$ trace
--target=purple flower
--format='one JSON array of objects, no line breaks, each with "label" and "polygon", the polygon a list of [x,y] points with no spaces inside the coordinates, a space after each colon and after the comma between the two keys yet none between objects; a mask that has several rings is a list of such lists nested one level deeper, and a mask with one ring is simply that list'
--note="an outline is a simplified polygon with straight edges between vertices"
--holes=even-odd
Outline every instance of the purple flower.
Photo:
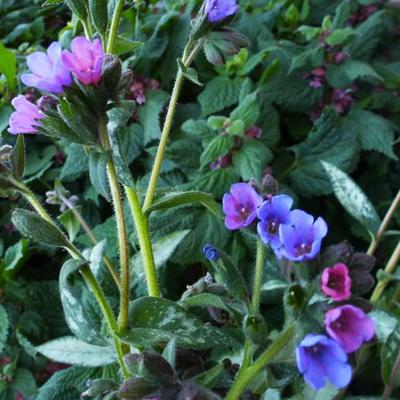
[{"label": "purple flower", "polygon": [[342,388],[348,385],[351,379],[352,373],[351,366],[347,363],[348,357],[344,350],[333,340],[324,335],[308,334],[302,341],[296,350],[296,358],[298,369],[304,376],[305,381],[315,389],[318,390],[325,385],[325,379],[328,379],[335,387]]},{"label": "purple flower", "polygon": [[70,72],[64,64],[61,58],[61,45],[57,42],[53,42],[48,48],[47,53],[41,52],[35,52],[27,57],[27,65],[32,73],[22,75],[21,79],[24,84],[42,90],[57,94],[62,93],[64,86],[70,86],[72,83],[72,78]]},{"label": "purple flower", "polygon": [[337,113],[341,114],[346,112],[351,106],[354,102],[354,99],[351,94],[353,91],[353,89],[344,89],[336,88],[338,89],[334,89],[332,96],[332,104],[337,112]]},{"label": "purple flower", "polygon": [[328,311],[325,315],[325,327],[329,335],[340,344],[347,353],[355,352],[363,343],[372,339],[375,334],[375,326],[373,320],[359,308],[351,305],[344,305]]},{"label": "purple flower", "polygon": [[327,226],[325,221],[320,216],[315,222],[313,216],[301,210],[293,210],[290,214],[290,225],[280,225],[279,232],[280,239],[283,246],[280,252],[283,256],[293,261],[303,261],[313,259],[319,253],[322,239],[327,235]]},{"label": "purple flower", "polygon": [[351,280],[348,268],[345,264],[341,263],[336,263],[333,267],[329,268],[325,268],[322,274],[321,281],[321,290],[326,296],[331,297],[335,301],[340,301],[345,300],[351,297]]},{"label": "purple flower", "polygon": [[205,11],[208,17],[208,21],[211,23],[216,23],[223,20],[228,17],[234,14],[238,11],[239,7],[236,0],[206,0]]},{"label": "purple flower", "polygon": [[203,253],[206,258],[211,261],[217,261],[220,257],[220,255],[218,251],[215,247],[210,244],[206,244],[203,248]]},{"label": "purple flower", "polygon": [[101,41],[98,39],[93,40],[92,42],[84,37],[80,36],[73,39],[71,45],[72,53],[65,50],[62,53],[62,59],[64,63],[78,79],[78,80],[84,84],[96,84],[100,81],[101,77],[103,58],[104,54],[103,53]]},{"label": "purple flower", "polygon": [[36,105],[30,102],[22,95],[18,95],[11,102],[14,107],[16,111],[12,113],[9,122],[10,128],[9,126],[8,132],[12,134],[35,133],[37,132],[37,128],[40,124],[39,120],[45,117],[45,116],[39,109]]},{"label": "purple flower", "polygon": [[260,220],[257,226],[258,233],[265,244],[270,244],[272,248],[276,249],[281,246],[281,241],[279,237],[279,226],[282,224],[288,224],[290,221],[290,212],[293,202],[292,198],[286,195],[277,195],[265,201],[257,211],[257,215]]},{"label": "purple flower", "polygon": [[233,230],[248,226],[255,220],[257,212],[257,208],[262,202],[262,197],[255,191],[253,187],[246,183],[236,183],[231,186],[230,194],[225,194],[223,198],[223,210],[226,216],[225,220],[225,224],[228,229]]}]

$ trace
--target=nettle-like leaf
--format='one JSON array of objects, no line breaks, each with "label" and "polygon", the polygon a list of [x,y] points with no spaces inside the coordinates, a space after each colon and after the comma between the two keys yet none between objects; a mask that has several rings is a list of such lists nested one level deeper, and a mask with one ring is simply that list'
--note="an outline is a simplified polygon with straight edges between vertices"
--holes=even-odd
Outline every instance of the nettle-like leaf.
[{"label": "nettle-like leaf", "polygon": [[130,328],[127,334],[121,336],[122,339],[135,346],[148,346],[154,343],[168,342],[171,338],[175,338],[179,346],[188,348],[199,349],[205,349],[215,347],[229,347],[234,346],[234,340],[224,332],[204,323],[195,316],[174,302],[165,299],[152,297],[143,297],[131,302],[129,322]]},{"label": "nettle-like leaf", "polygon": [[323,167],[327,174],[331,183],[334,192],[338,200],[346,210],[352,216],[365,228],[374,236],[378,230],[381,222],[378,214],[375,208],[357,184],[345,173],[330,163],[322,162]]},{"label": "nettle-like leaf", "polygon": [[92,367],[107,365],[114,363],[117,357],[115,350],[112,346],[107,347],[90,344],[83,341],[72,336],[68,336],[56,339],[55,339],[36,347],[37,351],[51,360],[67,364]]}]

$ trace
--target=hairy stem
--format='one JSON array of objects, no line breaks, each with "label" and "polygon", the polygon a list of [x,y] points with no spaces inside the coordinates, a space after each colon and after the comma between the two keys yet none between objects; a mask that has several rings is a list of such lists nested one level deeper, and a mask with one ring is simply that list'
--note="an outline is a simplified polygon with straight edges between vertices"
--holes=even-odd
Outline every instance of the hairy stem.
[{"label": "hairy stem", "polygon": [[254,281],[253,288],[251,308],[252,315],[256,315],[259,313],[259,309],[261,290],[262,281],[265,261],[266,248],[262,241],[259,238],[257,241],[257,246],[256,261]]},{"label": "hairy stem", "polygon": [[135,189],[131,188],[125,186],[125,191],[134,221],[139,241],[143,262],[149,296],[160,297],[160,292],[157,277],[157,273],[154,260],[148,227],[148,222],[146,216],[143,214],[139,200]]},{"label": "hairy stem", "polygon": [[372,241],[369,247],[367,253],[372,256],[375,252],[379,243],[381,240],[388,226],[396,211],[400,204],[400,189],[386,214],[379,228],[376,236]]},{"label": "hairy stem", "polygon": [[396,380],[397,377],[400,369],[400,351],[397,357],[387,384],[385,387],[382,397],[382,400],[389,400],[391,394],[394,388]]},{"label": "hairy stem", "polygon": [[247,368],[237,375],[237,377],[232,387],[225,398],[227,400],[238,400],[243,392],[250,383],[269,362],[273,360],[276,355],[291,341],[295,333],[295,324],[294,322],[289,325],[271,345]]},{"label": "hairy stem", "polygon": [[107,46],[106,49],[107,53],[108,53],[112,54],[116,39],[120,20],[124,5],[124,0],[118,0],[114,10],[114,12],[111,23],[110,29]]}]

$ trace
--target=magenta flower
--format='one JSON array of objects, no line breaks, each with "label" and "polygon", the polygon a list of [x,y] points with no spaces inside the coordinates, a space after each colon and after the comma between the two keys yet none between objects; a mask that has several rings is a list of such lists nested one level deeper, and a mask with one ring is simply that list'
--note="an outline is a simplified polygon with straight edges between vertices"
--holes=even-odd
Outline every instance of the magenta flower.
[{"label": "magenta flower", "polygon": [[92,42],[84,37],[80,36],[73,39],[71,45],[72,53],[66,50],[62,51],[62,59],[64,63],[76,77],[79,81],[86,85],[91,84],[97,84],[101,78],[103,59],[104,55],[101,42],[98,38],[92,41]]},{"label": "magenta flower", "polygon": [[290,260],[295,261],[303,261],[312,259],[316,257],[320,250],[322,239],[327,235],[327,226],[325,221],[320,217],[314,221],[314,217],[301,210],[293,210],[290,214],[290,225],[285,225],[281,224],[279,230],[279,235],[282,245],[279,253]]},{"label": "magenta flower", "polygon": [[286,195],[277,195],[263,202],[257,212],[257,215],[260,220],[257,226],[258,233],[265,244],[270,244],[273,249],[278,249],[281,245],[281,241],[279,237],[279,226],[282,224],[288,224],[290,221],[290,212],[293,202],[292,198]]},{"label": "magenta flower", "polygon": [[36,105],[30,102],[22,95],[18,95],[11,102],[14,107],[16,111],[12,113],[9,122],[10,128],[9,126],[8,132],[12,134],[35,133],[37,132],[37,128],[40,124],[39,120],[45,117],[45,116],[39,109]]},{"label": "magenta flower", "polygon": [[236,0],[206,0],[205,11],[206,14],[210,23],[217,23],[234,14],[238,11],[239,7]]},{"label": "magenta flower", "polygon": [[32,73],[24,74],[20,78],[25,85],[56,94],[62,93],[65,86],[70,86],[72,83],[72,78],[70,73],[64,64],[61,58],[61,45],[57,42],[53,42],[48,48],[47,53],[41,52],[35,52],[27,57],[27,65]]},{"label": "magenta flower", "polygon": [[336,263],[333,267],[329,268],[325,268],[322,274],[321,281],[321,289],[323,293],[327,296],[331,298],[335,301],[342,301],[347,299],[351,297],[351,280],[350,276],[349,271],[346,265],[342,263]]},{"label": "magenta flower", "polygon": [[359,308],[352,305],[344,305],[328,311],[325,315],[325,328],[330,337],[340,344],[347,353],[350,353],[358,350],[363,343],[372,339],[375,334],[375,326],[373,320]]},{"label": "magenta flower", "polygon": [[321,389],[325,384],[327,378],[335,387],[342,388],[348,385],[351,379],[352,371],[350,366],[347,361],[348,359],[347,355],[338,343],[324,335],[307,334],[296,350],[296,359],[298,368],[300,373],[304,374],[304,378],[307,383],[317,390]]},{"label": "magenta flower", "polygon": [[262,202],[262,197],[257,193],[253,187],[246,183],[236,183],[231,186],[230,194],[225,194],[223,198],[223,210],[226,216],[225,220],[225,224],[228,229],[234,230],[249,226],[255,219],[257,214],[257,208]]}]

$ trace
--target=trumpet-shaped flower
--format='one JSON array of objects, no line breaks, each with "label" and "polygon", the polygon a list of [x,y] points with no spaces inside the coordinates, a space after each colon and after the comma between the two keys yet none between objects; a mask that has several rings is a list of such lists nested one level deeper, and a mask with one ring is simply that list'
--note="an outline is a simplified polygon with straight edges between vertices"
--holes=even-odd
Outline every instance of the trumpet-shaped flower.
[{"label": "trumpet-shaped flower", "polygon": [[338,343],[324,335],[307,334],[296,350],[296,360],[299,371],[303,374],[305,381],[315,389],[318,390],[325,386],[327,380],[336,387],[342,388],[348,385],[351,379],[352,373],[351,367],[348,363],[348,356]]},{"label": "trumpet-shaped flower", "polygon": [[322,239],[327,235],[327,225],[321,217],[314,221],[314,217],[301,210],[293,210],[290,214],[290,224],[286,225],[280,225],[279,234],[282,245],[280,252],[283,256],[293,261],[303,261],[312,259],[316,257],[320,250]]},{"label": "trumpet-shaped flower", "polygon": [[206,0],[205,11],[206,14],[210,23],[217,23],[234,14],[238,11],[239,7],[236,0]]},{"label": "trumpet-shaped flower", "polygon": [[256,218],[258,206],[262,203],[262,197],[257,193],[253,187],[246,183],[236,183],[231,186],[230,194],[225,194],[223,198],[223,210],[226,216],[225,220],[225,224],[228,229],[234,230],[249,226]]},{"label": "trumpet-shaped flower", "polygon": [[84,37],[79,36],[73,39],[71,43],[71,48],[72,52],[65,50],[62,53],[62,59],[64,63],[76,77],[81,82],[84,84],[96,84],[100,81],[102,72],[102,66],[104,55],[101,42],[98,38],[90,41]]},{"label": "trumpet-shaped flower", "polygon": [[61,58],[62,51],[59,42],[53,42],[48,48],[47,53],[41,52],[35,52],[27,57],[27,65],[32,73],[24,74],[20,77],[23,83],[28,86],[34,87],[38,89],[56,94],[63,93],[64,87],[72,85],[72,78],[68,69],[64,64]]},{"label": "trumpet-shaped flower", "polygon": [[36,105],[27,100],[23,95],[18,95],[11,102],[14,107],[16,111],[12,113],[9,122],[9,126],[8,132],[12,134],[37,133],[37,129],[40,125],[39,120],[45,117],[45,116]]},{"label": "trumpet-shaped flower", "polygon": [[359,349],[363,343],[372,339],[375,334],[375,326],[373,320],[359,308],[352,305],[344,305],[328,311],[325,315],[325,324],[326,330],[330,337],[331,337],[340,344],[347,353],[353,352]]},{"label": "trumpet-shaped flower", "polygon": [[351,280],[350,276],[349,271],[346,265],[342,263],[339,263],[329,268],[325,268],[322,274],[321,281],[321,289],[323,293],[327,296],[331,298],[335,301],[342,301],[347,299],[351,297]]}]

